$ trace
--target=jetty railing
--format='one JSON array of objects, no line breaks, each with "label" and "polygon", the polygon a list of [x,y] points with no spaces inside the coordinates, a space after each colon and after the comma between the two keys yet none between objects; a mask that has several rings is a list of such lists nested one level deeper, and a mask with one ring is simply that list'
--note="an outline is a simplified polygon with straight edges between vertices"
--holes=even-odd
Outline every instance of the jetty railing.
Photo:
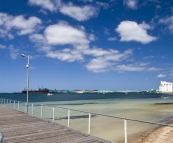
[{"label": "jetty railing", "polygon": [[[104,138],[104,134],[106,134],[105,136],[113,135],[111,136],[113,137],[107,137],[111,141],[118,142],[131,143],[140,142],[140,140],[145,140],[149,133],[160,127],[165,126],[169,128],[173,129],[173,125],[166,123],[161,123],[148,121],[144,120],[140,120],[129,118],[114,116],[109,115],[84,111],[65,107],[58,106],[44,105],[46,104],[29,103],[28,106],[28,114],[54,122],[56,122],[64,125],[68,127],[73,128],[92,135],[107,139],[106,137]],[[7,107],[11,108],[27,113],[27,104],[24,102],[13,100],[5,99],[1,99],[0,97],[0,104]],[[173,142],[173,140],[167,140],[164,138],[157,136],[153,136],[153,138],[157,138],[158,140],[162,140],[168,142]],[[110,124],[109,129],[105,130],[104,131],[104,127],[108,125],[106,124],[109,122],[108,118],[110,118]],[[140,128],[138,127],[142,125],[140,124],[146,124],[141,126],[145,128],[143,129],[142,127],[140,131],[136,130],[136,127]],[[74,119],[81,119],[82,124],[78,122],[80,121],[73,122]],[[78,128],[75,128],[73,124],[71,123],[78,124]],[[102,120],[98,120],[96,119],[98,116],[102,118]],[[111,126],[115,129],[117,126],[117,131],[113,130],[111,128]],[[84,125],[84,120],[85,122],[85,127],[80,127]],[[98,128],[99,131],[98,131],[94,128]],[[90,121],[95,120],[93,123]],[[78,112],[76,113],[74,115],[74,112]],[[114,133],[110,133],[111,131]],[[98,123],[101,122],[100,124]],[[127,129],[128,126],[128,131]]]}]

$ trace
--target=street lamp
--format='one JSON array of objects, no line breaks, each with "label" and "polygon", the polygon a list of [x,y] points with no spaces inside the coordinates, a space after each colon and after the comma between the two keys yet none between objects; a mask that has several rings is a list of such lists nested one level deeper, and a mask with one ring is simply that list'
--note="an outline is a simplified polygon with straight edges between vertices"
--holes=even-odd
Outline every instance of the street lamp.
[{"label": "street lamp", "polygon": [[27,72],[27,99],[26,97],[27,102],[26,104],[27,110],[27,114],[28,112],[28,99],[29,85],[29,75],[30,61],[30,56],[29,55],[27,56],[23,54],[20,55],[25,58],[27,57],[28,59],[28,63],[26,64]]}]

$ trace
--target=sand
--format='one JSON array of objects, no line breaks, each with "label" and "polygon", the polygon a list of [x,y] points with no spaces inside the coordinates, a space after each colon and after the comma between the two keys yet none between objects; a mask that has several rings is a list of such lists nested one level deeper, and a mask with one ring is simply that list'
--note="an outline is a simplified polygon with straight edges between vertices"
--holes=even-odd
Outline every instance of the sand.
[{"label": "sand", "polygon": [[141,143],[166,143],[173,142],[173,127],[162,127],[158,129],[157,129],[150,133],[149,134],[148,136],[141,141]]}]

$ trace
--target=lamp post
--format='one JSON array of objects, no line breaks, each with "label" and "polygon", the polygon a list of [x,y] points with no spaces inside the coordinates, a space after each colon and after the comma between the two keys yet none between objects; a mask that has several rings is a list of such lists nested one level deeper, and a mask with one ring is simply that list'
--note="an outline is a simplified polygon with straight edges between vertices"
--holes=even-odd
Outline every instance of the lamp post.
[{"label": "lamp post", "polygon": [[27,95],[26,102],[27,100],[26,104],[27,112],[28,114],[28,99],[29,85],[29,75],[30,61],[30,56],[29,55],[27,56],[23,54],[20,55],[25,58],[27,57],[28,59],[28,63],[26,64],[27,72]]},{"label": "lamp post", "polygon": [[2,143],[4,135],[0,132],[0,143]]}]

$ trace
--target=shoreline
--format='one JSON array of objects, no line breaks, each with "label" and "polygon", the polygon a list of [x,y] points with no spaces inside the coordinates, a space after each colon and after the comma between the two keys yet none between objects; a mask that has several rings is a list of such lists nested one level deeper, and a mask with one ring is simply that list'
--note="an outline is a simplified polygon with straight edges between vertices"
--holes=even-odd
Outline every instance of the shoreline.
[{"label": "shoreline", "polygon": [[[128,142],[139,143],[164,143],[173,142],[173,127],[168,126],[164,126],[160,125],[159,126],[152,129],[147,130],[143,132],[140,132],[140,135],[135,135],[137,134],[129,136],[129,140],[131,140]],[[169,124],[173,126],[173,119],[169,117],[170,118],[168,118],[163,121],[167,121],[163,123],[168,124]],[[142,137],[140,136],[143,135]]]}]

